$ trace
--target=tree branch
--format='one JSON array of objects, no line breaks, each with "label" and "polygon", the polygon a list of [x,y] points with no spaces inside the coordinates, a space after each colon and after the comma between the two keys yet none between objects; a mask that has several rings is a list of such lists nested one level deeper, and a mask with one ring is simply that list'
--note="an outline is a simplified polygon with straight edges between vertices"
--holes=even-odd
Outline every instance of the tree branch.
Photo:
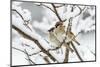
[{"label": "tree branch", "polygon": [[21,30],[15,26],[13,24],[12,27],[13,28],[24,37],[33,41],[34,41],[34,42],[43,52],[43,53],[47,54],[48,58],[49,56],[51,60],[52,58],[53,61],[57,61],[50,53],[43,48],[39,42],[39,41],[34,38],[33,38],[25,33]]},{"label": "tree branch", "polygon": [[69,54],[69,50],[66,46],[65,56],[64,63],[67,63],[68,62]]},{"label": "tree branch", "polygon": [[73,43],[72,41],[71,44],[77,56],[80,60],[82,63],[83,60],[81,56],[79,54],[76,48]]},{"label": "tree branch", "polygon": [[22,50],[14,47],[12,47],[12,48],[21,52],[25,53],[26,52]]},{"label": "tree branch", "polygon": [[56,9],[56,7],[52,2],[51,4],[53,7],[56,15],[60,22],[61,21],[62,23],[62,20],[59,15]]}]

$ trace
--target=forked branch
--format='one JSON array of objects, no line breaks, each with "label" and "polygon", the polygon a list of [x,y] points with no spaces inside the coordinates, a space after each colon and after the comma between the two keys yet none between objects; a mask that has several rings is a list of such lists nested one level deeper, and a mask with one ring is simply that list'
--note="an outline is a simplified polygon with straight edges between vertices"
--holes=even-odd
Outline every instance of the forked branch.
[{"label": "forked branch", "polygon": [[23,25],[25,25],[28,29],[32,31],[32,30],[28,25],[30,20],[25,20],[23,16],[21,15],[22,14],[15,9],[12,9],[12,11],[15,11],[21,18],[24,22]]},{"label": "forked branch", "polygon": [[43,53],[47,54],[48,57],[50,57],[50,59],[54,60],[52,61],[57,61],[50,53],[43,48],[39,42],[39,41],[32,37],[28,35],[17,27],[13,25],[12,24],[12,28],[13,28],[20,34],[25,38],[26,38],[33,41],[41,50]]}]

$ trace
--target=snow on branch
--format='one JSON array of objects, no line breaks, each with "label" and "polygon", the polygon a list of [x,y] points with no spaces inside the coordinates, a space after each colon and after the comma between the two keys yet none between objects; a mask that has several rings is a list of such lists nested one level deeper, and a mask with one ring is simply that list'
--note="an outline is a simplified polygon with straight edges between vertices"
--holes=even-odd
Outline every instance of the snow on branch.
[{"label": "snow on branch", "polygon": [[39,41],[28,35],[24,32],[15,26],[13,24],[12,27],[13,28],[23,36],[23,37],[28,39],[34,41],[34,43],[36,43],[39,48],[46,54],[54,61],[56,61],[56,60],[48,51],[43,48],[39,42]]}]

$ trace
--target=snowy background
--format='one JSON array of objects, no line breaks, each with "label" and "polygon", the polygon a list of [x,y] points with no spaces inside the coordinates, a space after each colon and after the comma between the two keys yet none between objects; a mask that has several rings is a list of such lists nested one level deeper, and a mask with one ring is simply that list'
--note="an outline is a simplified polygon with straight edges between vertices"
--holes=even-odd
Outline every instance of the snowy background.
[{"label": "snowy background", "polygon": [[[37,6],[35,5],[39,3],[33,4],[35,3],[21,2],[12,2],[12,9],[16,9],[17,11],[21,13],[25,20],[30,20],[29,23],[29,27],[31,28],[32,32],[28,28],[23,25],[24,22],[23,21],[17,13],[13,11],[12,14],[12,24],[16,26],[23,31],[32,37],[36,38],[42,45],[46,49],[47,49],[51,48],[45,40],[48,40],[48,30],[55,25],[55,24],[58,20],[54,13],[47,8],[46,8],[42,6]],[[95,59],[95,6],[87,6],[86,5],[87,9],[79,16],[73,19],[72,24],[72,30],[76,35],[78,32],[82,32],[81,33],[77,38],[81,45],[79,46],[76,45],[77,48],[84,61],[94,61]],[[40,50],[35,43],[25,38],[19,34],[16,30],[12,28],[12,47],[15,47],[22,50],[26,49],[28,52],[30,54],[39,52]],[[16,50],[12,48],[12,61],[13,65],[27,65],[30,63],[25,59],[26,57],[26,56],[23,52]],[[75,11],[71,13],[71,6],[73,5],[68,5],[67,3],[67,5],[62,7],[58,9],[57,9],[59,14],[63,20],[64,19],[67,18],[67,19],[76,14],[79,10],[76,8],[75,7]],[[41,57],[41,55],[44,56],[46,55],[41,52],[40,53],[35,55],[31,56],[31,59],[37,64],[47,64],[45,63],[47,62],[43,61],[43,57]],[[59,55],[57,52],[53,51],[52,54],[57,58],[59,58],[58,61],[61,62],[64,60],[64,53],[63,55],[60,51],[62,50],[59,50]],[[67,62],[75,62],[79,61],[79,60],[75,54],[74,52],[69,54],[69,61]],[[83,6],[78,5],[79,7],[84,8],[85,6]],[[45,4],[47,5],[52,8],[50,5],[51,4]],[[52,61],[51,61],[51,63],[57,63]],[[65,25],[67,22],[66,20]],[[64,49],[63,50],[64,52]]]}]

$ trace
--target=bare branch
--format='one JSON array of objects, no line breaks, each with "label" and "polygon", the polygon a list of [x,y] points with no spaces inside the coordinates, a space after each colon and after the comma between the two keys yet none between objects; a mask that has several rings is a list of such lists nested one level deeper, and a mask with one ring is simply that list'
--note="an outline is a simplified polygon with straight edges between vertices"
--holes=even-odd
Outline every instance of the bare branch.
[{"label": "bare branch", "polygon": [[27,54],[27,59],[25,60],[28,60],[30,64],[35,64],[35,62],[34,62],[30,59],[29,55],[25,49],[26,56]]},{"label": "bare branch", "polygon": [[12,28],[13,28],[24,37],[30,40],[34,41],[34,42],[44,53],[48,55],[49,58],[50,56],[50,59],[54,60],[52,61],[56,61],[56,60],[49,52],[45,50],[39,42],[39,41],[32,37],[28,35],[17,27],[13,25],[12,24]]},{"label": "bare branch", "polygon": [[56,7],[52,2],[51,4],[53,7],[56,15],[60,22],[61,21],[62,23],[62,20],[59,15],[56,9]]},{"label": "bare branch", "polygon": [[21,52],[25,53],[26,52],[22,50],[14,47],[12,47],[12,48]]}]

